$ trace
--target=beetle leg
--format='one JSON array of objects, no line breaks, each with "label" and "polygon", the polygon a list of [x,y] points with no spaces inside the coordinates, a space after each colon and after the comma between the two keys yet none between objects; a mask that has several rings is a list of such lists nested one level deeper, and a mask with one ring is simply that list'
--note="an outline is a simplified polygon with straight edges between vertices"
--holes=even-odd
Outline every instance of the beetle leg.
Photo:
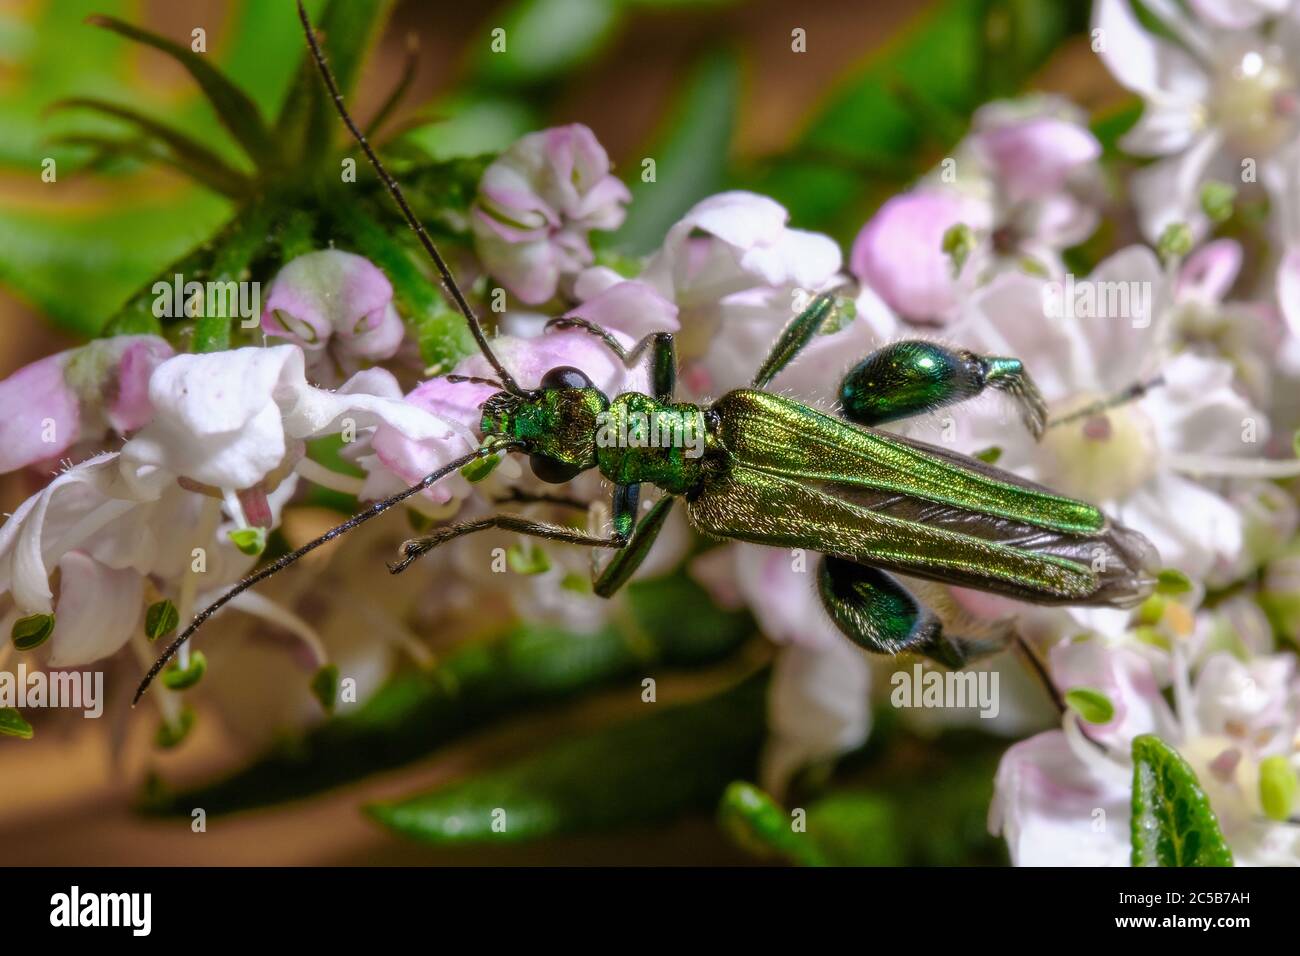
[{"label": "beetle leg", "polygon": [[815,297],[809,305],[786,325],[753,379],[753,388],[764,389],[789,364],[818,332],[834,310],[835,298],[827,293]]},{"label": "beetle leg", "polygon": [[428,535],[406,541],[401,548],[402,560],[389,565],[390,571],[395,574],[402,572],[424,554],[445,543],[465,535],[493,528],[497,528],[547,540],[593,547],[621,549],[628,546],[628,536],[616,532],[608,538],[589,535],[568,527],[530,520],[516,514],[500,514],[492,516],[460,522],[437,529]]},{"label": "beetle leg", "polygon": [[923,340],[908,340],[894,343],[871,353],[845,375],[839,388],[844,417],[860,424],[873,426],[909,417],[960,402],[980,394],[988,387],[1004,391],[1016,401],[1025,425],[1035,438],[1041,437],[1046,425],[1046,405],[1037,388],[1019,360],[1013,358],[989,357]]},{"label": "beetle leg", "polygon": [[[657,538],[675,499],[665,494],[635,526],[627,547],[615,553],[593,582],[593,590],[599,596],[608,598],[623,586],[641,565]],[[617,510],[619,501],[616,495],[615,530],[619,527]]]},{"label": "beetle leg", "polygon": [[1003,650],[1005,641],[968,639],[945,634],[939,619],[893,576],[883,571],[827,555],[823,557],[818,569],[818,590],[824,607],[838,628],[855,643],[871,652],[893,655],[906,651],[922,654],[943,665],[954,669],[963,667],[973,659]]},{"label": "beetle leg", "polygon": [[648,333],[630,349],[625,349],[612,334],[598,325],[580,317],[573,316],[552,319],[545,326],[546,330],[570,328],[577,328],[596,336],[629,368],[633,368],[649,348],[652,354],[652,387],[655,398],[663,402],[671,401],[675,393],[676,375],[675,343],[673,333],[667,332]]}]

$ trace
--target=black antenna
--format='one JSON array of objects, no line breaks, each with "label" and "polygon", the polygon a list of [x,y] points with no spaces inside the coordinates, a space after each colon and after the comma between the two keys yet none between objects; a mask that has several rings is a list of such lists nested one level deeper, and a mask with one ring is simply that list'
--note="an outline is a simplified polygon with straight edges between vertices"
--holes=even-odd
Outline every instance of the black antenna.
[{"label": "black antenna", "polygon": [[398,184],[388,172],[348,112],[336,81],[320,47],[302,0],[297,0],[298,11],[313,58],[342,120],[362,149],[430,257],[439,273],[444,286],[465,318],[480,350],[497,373],[506,391],[522,396],[527,394],[495,355],[491,348],[481,325],[443,258],[410,208]]},{"label": "black antenna", "polygon": [[504,387],[500,382],[484,377],[451,374],[444,376],[446,381],[453,384],[468,383],[486,385],[496,388],[503,391]]},{"label": "black antenna", "polygon": [[510,450],[513,445],[497,443],[483,446],[429,474],[418,483],[388,498],[378,502],[296,550],[255,571],[243,579],[197,615],[182,634],[171,643],[152,666],[138,687],[133,698],[132,707],[137,704],[152,682],[179,650],[210,617],[239,594],[282,570],[322,545],[366,522],[406,499],[426,489],[445,476],[482,457],[504,450]]}]

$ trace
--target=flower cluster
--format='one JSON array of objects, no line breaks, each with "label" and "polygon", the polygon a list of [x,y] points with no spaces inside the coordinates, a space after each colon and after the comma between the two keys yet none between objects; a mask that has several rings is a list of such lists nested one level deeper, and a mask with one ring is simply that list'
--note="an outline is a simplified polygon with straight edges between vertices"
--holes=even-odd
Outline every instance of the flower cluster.
[{"label": "flower cluster", "polygon": [[[1288,50],[1300,44],[1300,3],[1212,0],[1160,5],[1171,35],[1147,33],[1125,0],[1097,0],[1094,15],[1100,56],[1146,106],[1121,148],[1150,160],[1126,184],[1131,207],[1118,212],[1102,168],[1103,149],[1076,106],[1053,96],[986,104],[965,138],[930,174],[877,208],[845,252],[834,238],[794,228],[778,201],[737,190],[698,201],[644,260],[612,262],[594,254],[590,233],[618,228],[631,197],[591,130],[578,124],[527,134],[485,168],[467,219],[467,256],[511,306],[497,317],[493,351],[525,389],[557,366],[578,367],[606,394],[650,390],[645,364],[630,368],[582,328],[546,326],[546,316],[576,316],[601,326],[626,348],[651,331],[677,333],[680,401],[705,402],[749,382],[783,327],[815,293],[837,296],[837,317],[771,385],[776,391],[832,411],[846,369],[892,339],[923,338],[1024,361],[1049,404],[1046,434],[1030,436],[1004,397],[987,396],[898,424],[905,433],[1093,503],[1151,540],[1180,580],[1134,610],[1043,608],[934,583],[907,581],[951,630],[968,636],[1015,634],[1017,649],[974,666],[1008,674],[1034,662],[1047,684],[1010,680],[990,730],[1014,738],[999,767],[990,822],[1018,863],[1127,863],[1133,738],[1151,731],[1175,746],[1197,774],[1238,862],[1300,862],[1295,778],[1300,769],[1300,683],[1293,646],[1300,633],[1300,508],[1284,481],[1299,474],[1288,437],[1300,422],[1293,396],[1300,381],[1299,85]],[[415,373],[414,323],[383,270],[360,254],[330,247],[294,256],[270,276],[257,345],[195,354],[157,336],[113,336],[37,361],[0,383],[0,471],[28,470],[40,487],[0,528],[0,613],[17,649],[48,668],[83,666],[123,651],[147,663],[161,606],[183,621],[252,568],[275,532],[289,533],[285,507],[313,487],[375,502],[478,448],[493,368],[477,353],[432,379]],[[872,728],[873,688],[900,666],[848,643],[822,610],[814,585],[817,556],[736,542],[692,549],[685,521],[673,518],[641,575],[655,575],[683,563],[720,605],[749,608],[776,647],[763,784],[779,794],[802,772],[862,745]],[[421,565],[433,620],[458,608],[502,608],[515,617],[561,623],[577,635],[605,626],[615,606],[591,593],[588,554],[499,531],[458,541]],[[509,458],[489,473],[456,472],[408,501],[415,526],[498,511],[503,499],[545,519],[607,523],[608,491],[593,473],[571,482],[561,503]],[[331,638],[294,603],[247,592],[231,605],[297,637],[312,670],[340,657],[373,688],[392,665],[392,644],[424,660],[429,649],[393,618]],[[1263,270],[1244,270],[1242,244],[1214,233],[1254,188],[1267,195],[1273,256]],[[1131,216],[1146,240],[1114,250],[1077,276],[1072,254],[1106,216]],[[496,553],[507,553],[523,576],[488,573]],[[167,720],[179,720],[175,694],[159,693]]]}]

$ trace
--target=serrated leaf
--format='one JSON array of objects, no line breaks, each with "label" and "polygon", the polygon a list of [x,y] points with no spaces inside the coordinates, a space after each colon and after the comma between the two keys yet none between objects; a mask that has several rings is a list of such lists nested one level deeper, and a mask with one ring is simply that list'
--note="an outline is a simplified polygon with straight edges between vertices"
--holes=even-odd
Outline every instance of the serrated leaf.
[{"label": "serrated leaf", "polygon": [[32,726],[24,719],[20,711],[11,707],[0,708],[0,735],[17,737],[23,739],[31,739],[34,734]]},{"label": "serrated leaf", "polygon": [[433,844],[481,843],[495,840],[515,842],[568,833],[598,832],[630,824],[641,825],[668,820],[685,811],[714,805],[730,780],[753,773],[764,731],[766,676],[761,674],[716,697],[690,704],[658,708],[651,715],[566,740],[503,769],[393,803],[369,804],[368,815],[400,834]]},{"label": "serrated leaf", "polygon": [[1145,734],[1134,738],[1132,748],[1134,767],[1131,826],[1132,866],[1233,866],[1232,854],[1220,830],[1217,818],[1194,772],[1177,751],[1155,735]]}]

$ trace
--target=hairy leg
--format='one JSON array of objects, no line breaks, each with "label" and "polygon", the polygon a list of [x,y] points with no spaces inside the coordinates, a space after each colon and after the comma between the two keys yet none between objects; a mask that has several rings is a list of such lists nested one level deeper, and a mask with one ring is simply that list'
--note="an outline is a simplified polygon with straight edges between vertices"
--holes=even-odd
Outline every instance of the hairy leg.
[{"label": "hairy leg", "polygon": [[847,373],[841,382],[840,396],[844,417],[857,423],[871,426],[906,418],[960,402],[980,394],[988,387],[1003,391],[1016,401],[1025,425],[1036,439],[1041,436],[1046,426],[1046,404],[1020,361],[1013,358],[987,357],[922,340],[908,340],[894,343],[871,353]]},{"label": "hairy leg", "polygon": [[465,535],[496,528],[553,541],[593,547],[622,549],[628,545],[627,537],[616,534],[607,538],[592,536],[567,527],[530,520],[515,514],[501,514],[460,522],[437,529],[428,535],[406,541],[401,548],[403,559],[388,566],[393,574],[400,573],[425,554],[443,544]]},{"label": "hairy leg", "polygon": [[823,294],[816,296],[809,305],[786,325],[753,379],[753,388],[764,389],[786,367],[792,362],[834,312],[835,300],[831,295]]}]

